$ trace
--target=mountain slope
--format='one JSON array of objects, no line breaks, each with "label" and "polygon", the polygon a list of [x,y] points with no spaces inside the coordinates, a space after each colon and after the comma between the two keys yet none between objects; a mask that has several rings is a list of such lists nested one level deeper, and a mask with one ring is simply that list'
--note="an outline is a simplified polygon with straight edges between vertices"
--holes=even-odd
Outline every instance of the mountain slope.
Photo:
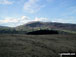
[{"label": "mountain slope", "polygon": [[15,27],[11,28],[11,27],[0,26],[0,34],[5,33],[11,34],[9,33],[18,34],[24,34],[28,32],[39,30],[45,30],[43,29],[50,30],[56,30],[61,32],[65,32],[74,33],[76,34],[76,24],[69,24],[63,23],[49,22],[30,22],[26,24],[25,24]]},{"label": "mountain slope", "polygon": [[43,28],[56,29],[67,30],[76,31],[76,24],[70,24],[66,23],[65,25],[65,23],[61,23],[49,22],[31,22],[17,27],[16,28],[17,30],[21,30],[30,29],[42,28],[45,29]]}]

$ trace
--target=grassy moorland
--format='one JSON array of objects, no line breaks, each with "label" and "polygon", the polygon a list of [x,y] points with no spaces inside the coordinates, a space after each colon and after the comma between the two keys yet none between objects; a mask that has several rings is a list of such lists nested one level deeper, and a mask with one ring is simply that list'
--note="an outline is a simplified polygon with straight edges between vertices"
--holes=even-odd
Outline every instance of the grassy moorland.
[{"label": "grassy moorland", "polygon": [[0,57],[60,57],[59,54],[59,53],[64,52],[76,52],[76,35],[59,35],[61,34],[55,35],[27,35],[21,34],[23,35],[19,34],[1,34],[0,37]]}]

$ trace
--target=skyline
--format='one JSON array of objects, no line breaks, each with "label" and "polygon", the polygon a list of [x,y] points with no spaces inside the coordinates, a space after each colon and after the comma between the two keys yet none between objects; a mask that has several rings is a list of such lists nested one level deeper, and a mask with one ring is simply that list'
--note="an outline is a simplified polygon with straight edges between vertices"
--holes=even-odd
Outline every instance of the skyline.
[{"label": "skyline", "polygon": [[18,26],[24,24],[28,22],[35,21],[44,21],[45,23],[45,21],[49,22],[47,21],[52,22],[56,22],[65,23],[69,23],[76,24],[76,0],[0,0],[0,26],[9,26],[13,27]]}]

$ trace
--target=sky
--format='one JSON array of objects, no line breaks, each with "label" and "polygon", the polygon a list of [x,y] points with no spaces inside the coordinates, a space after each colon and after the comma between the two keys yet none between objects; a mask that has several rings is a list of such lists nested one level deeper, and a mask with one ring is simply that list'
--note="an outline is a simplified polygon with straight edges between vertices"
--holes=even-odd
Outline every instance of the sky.
[{"label": "sky", "polygon": [[76,0],[0,0],[0,26],[8,26],[13,27],[25,24],[26,23],[33,21],[37,21],[50,22],[56,22],[65,23],[69,23],[76,24]]}]

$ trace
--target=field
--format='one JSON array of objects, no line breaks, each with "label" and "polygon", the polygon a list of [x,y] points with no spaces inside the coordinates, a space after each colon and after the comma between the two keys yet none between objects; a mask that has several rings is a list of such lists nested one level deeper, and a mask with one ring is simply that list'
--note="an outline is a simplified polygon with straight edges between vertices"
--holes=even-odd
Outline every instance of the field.
[{"label": "field", "polygon": [[76,35],[59,35],[61,34],[57,35],[32,35],[18,34],[1,34],[0,37],[0,57],[60,57],[59,53],[64,52],[76,52]]}]

